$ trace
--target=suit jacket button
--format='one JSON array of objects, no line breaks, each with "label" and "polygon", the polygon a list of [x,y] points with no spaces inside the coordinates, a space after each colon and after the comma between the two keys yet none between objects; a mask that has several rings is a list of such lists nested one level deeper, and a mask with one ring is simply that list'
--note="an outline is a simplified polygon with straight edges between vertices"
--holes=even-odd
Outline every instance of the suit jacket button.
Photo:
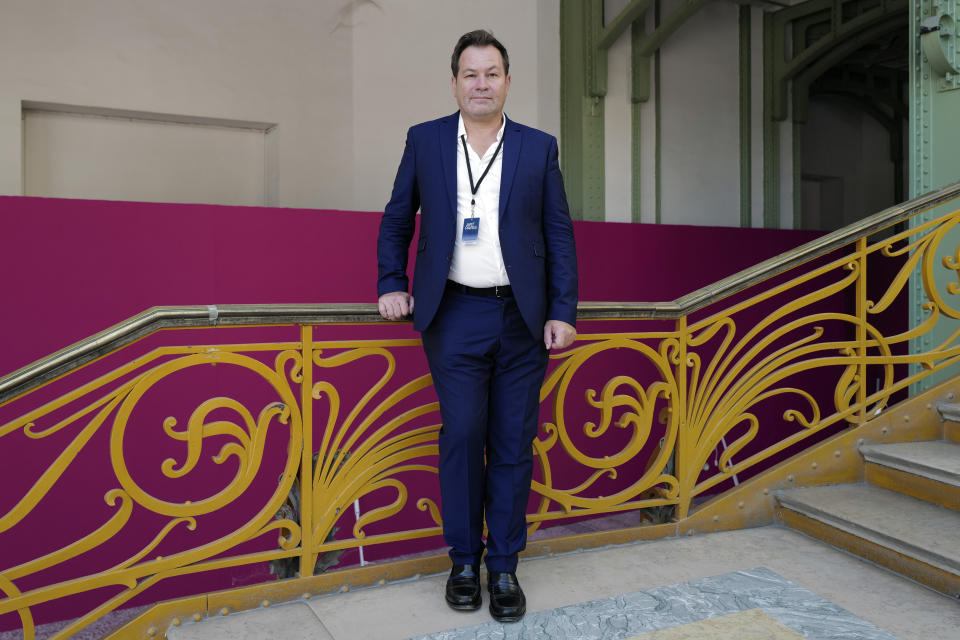
[{"label": "suit jacket button", "polygon": [[447,261],[451,261],[452,257],[451,254],[447,254],[445,257]]}]

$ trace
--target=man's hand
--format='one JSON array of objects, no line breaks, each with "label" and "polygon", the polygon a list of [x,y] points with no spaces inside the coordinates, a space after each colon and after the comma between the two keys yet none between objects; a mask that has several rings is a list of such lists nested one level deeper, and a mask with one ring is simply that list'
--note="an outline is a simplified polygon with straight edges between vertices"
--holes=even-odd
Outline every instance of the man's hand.
[{"label": "man's hand", "polygon": [[544,344],[548,350],[553,348],[562,349],[571,345],[576,335],[575,327],[561,320],[548,320],[544,327]]},{"label": "man's hand", "polygon": [[381,296],[378,301],[378,306],[381,316],[389,320],[402,320],[403,318],[412,314],[414,309],[414,297],[404,291],[398,291],[385,294]]}]

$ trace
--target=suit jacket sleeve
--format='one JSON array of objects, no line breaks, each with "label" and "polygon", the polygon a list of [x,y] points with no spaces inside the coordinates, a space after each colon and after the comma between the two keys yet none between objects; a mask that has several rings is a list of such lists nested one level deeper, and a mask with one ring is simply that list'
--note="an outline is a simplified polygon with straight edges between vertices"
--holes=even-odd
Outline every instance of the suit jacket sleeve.
[{"label": "suit jacket sleeve", "polygon": [[551,138],[548,152],[543,197],[543,229],[546,249],[547,303],[547,320],[561,320],[575,326],[577,312],[578,286],[577,264],[573,229],[558,161],[558,146],[555,138]]},{"label": "suit jacket sleeve", "polygon": [[378,296],[397,291],[408,291],[409,282],[406,274],[408,261],[409,246],[415,230],[416,213],[420,206],[420,195],[416,177],[415,149],[412,131],[408,131],[405,147],[395,180],[391,197],[385,208],[380,224],[377,248],[378,262]]}]

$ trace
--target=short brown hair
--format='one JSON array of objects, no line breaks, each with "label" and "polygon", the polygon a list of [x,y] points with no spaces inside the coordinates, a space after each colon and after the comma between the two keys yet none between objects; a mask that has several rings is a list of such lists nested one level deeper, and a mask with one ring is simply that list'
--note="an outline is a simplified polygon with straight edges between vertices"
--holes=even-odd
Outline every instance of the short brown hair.
[{"label": "short brown hair", "polygon": [[493,46],[500,52],[503,61],[504,71],[505,75],[509,74],[509,59],[506,48],[487,30],[480,29],[469,32],[460,37],[455,46],[451,59],[451,69],[454,77],[457,77],[459,72],[459,59],[464,50],[471,46],[476,46],[480,47]]}]

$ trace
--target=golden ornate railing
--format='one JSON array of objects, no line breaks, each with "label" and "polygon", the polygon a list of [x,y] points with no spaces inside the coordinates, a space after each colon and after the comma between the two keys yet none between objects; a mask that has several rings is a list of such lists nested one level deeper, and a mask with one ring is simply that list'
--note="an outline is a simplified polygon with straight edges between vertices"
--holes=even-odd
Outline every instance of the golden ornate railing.
[{"label": "golden ornate railing", "polygon": [[[53,381],[64,385],[95,361],[164,328],[297,326],[294,339],[196,346],[159,346],[88,380],[0,426],[0,451],[28,453],[34,445],[49,459],[45,466],[5,463],[5,471],[31,475],[22,492],[0,508],[0,536],[33,540],[38,514],[65,484],[76,493],[76,469],[100,479],[107,511],[88,519],[71,541],[56,542],[0,572],[0,615],[17,613],[26,638],[34,637],[34,607],[93,591],[99,603],[56,635],[64,638],[167,581],[233,567],[296,559],[303,575],[311,574],[320,554],[357,547],[437,536],[440,520],[433,479],[439,417],[416,339],[328,339],[317,334],[338,331],[337,326],[380,323],[374,305],[232,305],[216,307],[158,307],[0,379],[0,406],[30,402],[32,394]],[[935,258],[947,232],[960,222],[959,210],[893,233],[890,229],[960,195],[960,183],[890,209],[671,303],[582,303],[579,316],[585,323],[574,347],[555,355],[540,395],[546,418],[534,447],[537,466],[530,526],[574,516],[660,508],[677,521],[688,517],[699,499],[840,427],[862,423],[884,407],[896,391],[960,359],[957,333],[927,353],[907,353],[907,341],[932,330],[941,317],[960,318],[945,296],[960,294],[960,285],[937,286],[937,270],[960,273],[960,248],[938,266]],[[904,318],[880,321],[903,303],[913,273],[925,284],[927,320],[909,328]],[[222,389],[236,372],[245,376],[243,399]],[[193,407],[182,414],[173,400],[157,401],[166,388]],[[350,508],[359,498],[373,498],[374,507],[354,518]],[[132,451],[149,434],[152,459]],[[902,370],[907,363],[922,363],[919,373]],[[870,242],[867,237],[883,229],[888,235]]]}]

